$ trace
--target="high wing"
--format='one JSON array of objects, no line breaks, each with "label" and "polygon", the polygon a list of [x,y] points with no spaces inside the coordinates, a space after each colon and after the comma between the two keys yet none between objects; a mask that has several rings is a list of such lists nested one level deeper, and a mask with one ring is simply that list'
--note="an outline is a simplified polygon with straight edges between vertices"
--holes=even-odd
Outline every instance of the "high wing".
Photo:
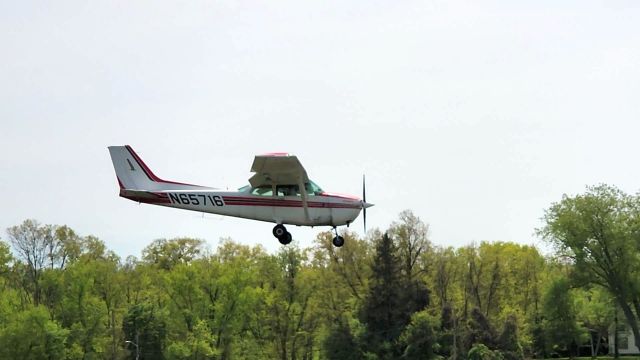
[{"label": "high wing", "polygon": [[307,219],[309,219],[307,196],[305,185],[309,180],[306,171],[296,156],[285,153],[274,153],[270,154],[260,155],[255,156],[251,169],[255,174],[248,180],[252,187],[268,185],[290,185],[297,184],[301,193],[304,212]]},{"label": "high wing", "polygon": [[301,191],[304,191],[304,184],[309,181],[306,171],[296,156],[283,153],[273,153],[275,154],[256,155],[254,161],[251,167],[251,172],[256,173],[248,180],[252,187],[256,187],[268,185],[301,185]]}]

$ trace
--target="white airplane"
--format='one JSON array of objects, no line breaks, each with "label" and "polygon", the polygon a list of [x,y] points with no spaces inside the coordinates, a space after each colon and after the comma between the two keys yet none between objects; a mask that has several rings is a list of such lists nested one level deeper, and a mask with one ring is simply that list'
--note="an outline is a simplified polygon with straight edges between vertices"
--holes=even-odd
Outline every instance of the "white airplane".
[{"label": "white airplane", "polygon": [[351,224],[363,209],[363,219],[366,227],[366,209],[374,205],[366,202],[364,178],[363,176],[363,199],[353,196],[335,194],[326,192],[308,178],[307,174],[297,157],[286,153],[272,153],[256,156],[250,171],[255,173],[249,180],[249,184],[235,191],[224,190],[164,180],[157,177],[134,151],[131,147],[127,146],[110,146],[109,150],[120,188],[120,196],[137,202],[236,217],[276,223],[272,232],[282,245],[292,242],[292,235],[285,229],[285,224],[308,226],[332,226],[335,233],[333,244],[337,247],[344,245],[344,238],[337,233],[338,226]]}]

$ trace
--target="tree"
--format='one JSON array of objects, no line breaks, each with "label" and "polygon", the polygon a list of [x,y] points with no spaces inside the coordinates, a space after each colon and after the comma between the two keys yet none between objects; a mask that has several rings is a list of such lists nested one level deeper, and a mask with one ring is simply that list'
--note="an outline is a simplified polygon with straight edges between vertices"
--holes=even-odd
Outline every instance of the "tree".
[{"label": "tree", "polygon": [[[9,273],[10,269],[10,264],[13,258],[11,254],[10,249],[7,243],[6,243],[0,239],[0,278],[4,277]],[[0,285],[4,285],[1,282]]]},{"label": "tree", "polygon": [[561,277],[553,280],[550,285],[543,299],[543,312],[544,314],[543,327],[545,333],[546,343],[550,351],[564,353],[568,352],[571,357],[575,355],[572,347],[580,342],[580,331],[578,327],[574,305],[570,290],[568,279]]},{"label": "tree", "polygon": [[418,360],[428,360],[436,358],[434,351],[434,347],[436,344],[436,336],[434,330],[437,326],[437,321],[430,316],[425,310],[414,314],[409,324],[402,334],[400,339],[405,348],[402,357],[403,359]]},{"label": "tree", "polygon": [[388,232],[396,241],[398,245],[398,255],[402,263],[401,268],[408,281],[412,282],[417,275],[424,270],[419,262],[423,254],[429,251],[432,247],[428,237],[429,226],[426,224],[410,210],[405,210],[399,214],[400,222],[393,222]]},{"label": "tree", "polygon": [[48,256],[48,239],[38,221],[29,219],[24,221],[21,225],[14,226],[7,229],[10,242],[18,254],[19,259],[24,261],[27,266],[28,286],[32,296],[32,300],[36,306],[40,303],[40,287],[39,282],[43,267],[45,267]]},{"label": "tree", "polygon": [[[138,345],[140,354],[140,359],[144,360],[151,359],[164,359],[163,352],[166,340],[166,324],[162,316],[154,305],[147,303],[143,303],[133,306],[129,309],[123,320],[123,330],[126,341],[132,341]],[[134,346],[130,344],[129,348],[131,352],[130,358],[135,360],[136,350]]]},{"label": "tree", "polygon": [[183,263],[187,263],[193,260],[201,253],[204,242],[200,239],[184,238],[169,239],[159,239],[154,241],[143,250],[142,259],[147,262],[155,264],[161,269],[168,270],[177,265]]},{"label": "tree", "polygon": [[401,273],[404,278],[405,291],[403,293],[403,302],[406,307],[406,311],[409,316],[413,313],[422,310],[429,304],[430,296],[429,291],[420,276],[426,273],[426,254],[431,251],[432,246],[428,238],[428,225],[423,222],[408,209],[400,213],[400,222],[394,222],[391,226],[389,232],[398,246],[398,255],[401,265]]},{"label": "tree", "polygon": [[577,311],[577,318],[589,332],[589,338],[592,358],[595,358],[599,353],[602,338],[606,336],[610,327],[614,322],[614,309],[612,300],[608,293],[602,287],[591,287],[591,288],[575,290],[575,307]]},{"label": "tree", "polygon": [[46,308],[39,306],[15,314],[7,324],[0,328],[0,358],[5,359],[47,359],[51,360],[62,359],[65,357],[65,341],[69,331],[60,327],[56,322],[50,320]]},{"label": "tree", "polygon": [[468,330],[466,342],[468,350],[476,344],[481,344],[485,345],[490,349],[496,349],[498,337],[495,329],[479,308],[474,308],[471,312],[471,317],[468,323]]},{"label": "tree", "polygon": [[401,296],[404,290],[401,279],[399,258],[397,254],[397,248],[390,236],[386,232],[376,244],[375,255],[371,266],[372,272],[369,291],[364,301],[362,312],[362,320],[366,327],[365,342],[365,348],[378,355],[379,359],[388,359],[395,358],[401,355],[401,349],[394,344],[409,320],[404,310]]},{"label": "tree", "polygon": [[559,254],[568,258],[575,264],[575,274],[583,279],[606,288],[615,299],[622,310],[633,332],[636,344],[640,344],[640,330],[638,326],[640,311],[640,258],[639,254],[640,242],[640,195],[631,196],[612,186],[600,185],[588,187],[586,193],[572,197],[564,195],[561,201],[553,204],[546,211],[544,216],[545,226],[538,230],[539,234],[556,246]]},{"label": "tree", "polygon": [[494,351],[489,349],[486,345],[482,344],[475,344],[469,351],[467,356],[468,360],[503,360],[502,354],[498,351]]},{"label": "tree", "polygon": [[508,316],[503,328],[503,330],[498,339],[498,347],[503,355],[505,360],[522,360],[524,357],[522,348],[520,345],[518,337],[518,331],[517,320],[514,314]]},{"label": "tree", "polygon": [[330,330],[323,343],[325,357],[330,360],[356,360],[361,359],[360,349],[359,348],[356,340],[351,331],[346,319],[341,319],[331,326]]}]

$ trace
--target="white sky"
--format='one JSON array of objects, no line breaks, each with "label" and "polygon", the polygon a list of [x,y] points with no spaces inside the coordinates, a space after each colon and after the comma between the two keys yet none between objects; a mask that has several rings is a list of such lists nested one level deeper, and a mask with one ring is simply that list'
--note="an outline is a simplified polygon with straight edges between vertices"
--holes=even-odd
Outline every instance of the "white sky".
[{"label": "white sky", "polygon": [[[360,195],[362,172],[367,174],[367,199],[377,205],[368,211],[369,227],[386,228],[403,209],[411,209],[431,226],[431,238],[436,244],[460,246],[480,239],[538,243],[533,233],[545,208],[564,194],[582,192],[586,184],[610,183],[634,194],[639,188],[640,72],[640,2],[634,1],[203,1],[174,2],[90,1],[42,2],[4,0],[0,4],[0,237],[7,239],[4,229],[31,217],[50,224],[67,224],[82,235],[95,234],[121,255],[139,255],[142,248],[158,237],[190,236],[206,239],[213,247],[223,235],[246,244],[262,243],[271,252],[279,247],[269,224],[138,204],[118,197],[118,188],[106,146],[131,144],[160,178],[233,189],[246,184],[254,154],[279,150],[297,154],[311,177],[326,190]],[[302,246],[308,246],[321,229],[289,228]],[[361,220],[352,227],[361,232]]]}]

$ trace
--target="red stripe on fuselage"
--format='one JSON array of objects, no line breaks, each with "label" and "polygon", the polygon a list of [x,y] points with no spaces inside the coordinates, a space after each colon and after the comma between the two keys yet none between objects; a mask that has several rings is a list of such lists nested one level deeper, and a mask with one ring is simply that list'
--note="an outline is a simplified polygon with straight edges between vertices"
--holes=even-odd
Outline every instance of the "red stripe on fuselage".
[{"label": "red stripe on fuselage", "polygon": [[[225,205],[246,206],[262,206],[285,207],[295,207],[302,208],[304,203],[300,200],[270,199],[253,198],[243,197],[224,196],[223,199]],[[361,208],[360,204],[337,203],[327,202],[319,202],[309,201],[306,205],[310,208],[350,208],[357,209]]]},{"label": "red stripe on fuselage", "polygon": [[[121,190],[120,196],[136,202],[152,204],[170,204],[171,202],[167,194],[162,193],[146,192],[150,196],[136,195],[126,195],[126,190]],[[154,199],[152,195],[156,197]]]}]

